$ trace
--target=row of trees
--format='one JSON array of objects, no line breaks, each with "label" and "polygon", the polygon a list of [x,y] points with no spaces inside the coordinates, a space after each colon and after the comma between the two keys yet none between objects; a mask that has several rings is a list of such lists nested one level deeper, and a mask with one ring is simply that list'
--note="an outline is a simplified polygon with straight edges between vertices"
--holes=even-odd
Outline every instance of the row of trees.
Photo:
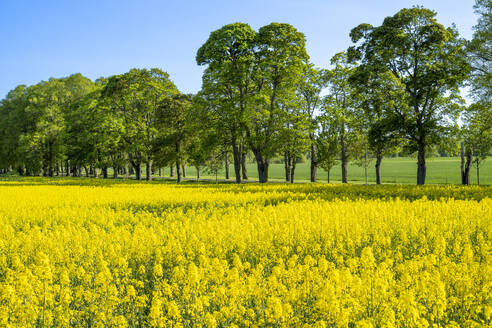
[{"label": "row of trees", "polygon": [[[384,20],[381,26],[359,25],[349,33],[354,45],[333,57],[331,69],[319,69],[309,62],[304,35],[289,24],[272,23],[256,31],[244,23],[229,24],[213,32],[197,53],[196,64],[204,66],[202,90],[195,95],[186,95],[179,92],[166,73],[158,69],[134,69],[124,74],[92,81],[79,74],[60,79],[51,79],[30,87],[18,86],[0,103],[0,166],[2,170],[15,169],[21,174],[51,176],[57,173],[80,175],[82,170],[97,175],[98,167],[106,178],[111,166],[115,178],[121,173],[134,173],[139,180],[143,165],[149,181],[155,169],[170,166],[180,180],[186,164],[215,172],[232,158],[235,179],[238,183],[248,178],[246,160],[249,153],[253,154],[260,182],[268,182],[268,167],[274,158],[284,157],[286,181],[293,182],[297,161],[306,153],[311,161],[311,181],[316,181],[318,167],[329,172],[340,161],[343,182],[348,182],[347,163],[352,160],[367,169],[374,159],[377,183],[381,183],[381,163],[384,156],[399,151],[417,154],[418,167],[417,184],[425,184],[426,156],[433,147],[453,147],[461,142],[463,183],[469,183],[470,164],[475,161],[478,167],[489,151],[491,143],[490,40],[490,1],[479,0],[475,7],[480,16],[472,42],[461,39],[454,28],[445,28],[435,20],[435,12],[419,7],[404,9]],[[466,108],[459,91],[466,83],[470,83],[475,103]]]}]

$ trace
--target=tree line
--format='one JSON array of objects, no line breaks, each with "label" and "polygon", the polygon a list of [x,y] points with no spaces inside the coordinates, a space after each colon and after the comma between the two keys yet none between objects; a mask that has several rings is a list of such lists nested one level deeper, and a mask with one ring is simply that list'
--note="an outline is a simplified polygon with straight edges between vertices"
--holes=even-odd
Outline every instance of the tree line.
[{"label": "tree line", "polygon": [[[276,158],[283,157],[286,181],[294,182],[296,163],[304,154],[310,159],[311,182],[316,182],[319,167],[329,172],[336,164],[341,163],[343,183],[348,181],[347,164],[352,160],[367,170],[374,162],[377,184],[381,183],[381,163],[384,157],[398,151],[417,154],[417,184],[425,184],[426,158],[433,148],[460,151],[462,184],[469,184],[472,164],[478,169],[490,150],[492,142],[491,85],[491,1],[477,0],[475,10],[480,16],[471,41],[460,38],[455,27],[445,27],[436,21],[436,12],[420,7],[401,10],[393,16],[385,18],[380,27],[362,23],[349,33],[354,45],[332,57],[330,69],[316,68],[309,60],[304,35],[290,24],[272,23],[255,30],[245,23],[228,24],[211,33],[208,39],[197,51],[196,63],[204,67],[201,90],[193,95],[180,93],[165,71],[158,69],[133,69],[126,73],[92,81],[80,74],[44,81],[32,86],[18,85],[0,102],[0,168],[2,172],[16,171],[21,175],[88,175],[108,177],[109,167],[115,179],[121,174],[134,174],[139,180],[143,169],[148,181],[156,171],[168,166],[180,182],[187,165],[195,166],[198,177],[202,168],[215,173],[225,165],[227,177],[231,158],[236,183],[248,179],[246,162],[249,153],[254,156],[260,182],[267,182],[270,163]],[[468,85],[474,102],[467,107],[459,91]]]}]

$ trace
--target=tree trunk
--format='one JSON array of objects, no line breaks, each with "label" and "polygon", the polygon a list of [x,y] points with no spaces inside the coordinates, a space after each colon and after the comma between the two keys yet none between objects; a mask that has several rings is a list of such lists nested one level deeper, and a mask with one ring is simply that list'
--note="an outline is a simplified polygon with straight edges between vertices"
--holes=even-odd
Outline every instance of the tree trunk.
[{"label": "tree trunk", "polygon": [[342,179],[342,183],[348,183],[347,170],[347,166],[348,158],[346,148],[344,143],[342,143],[341,148],[341,161]]},{"label": "tree trunk", "polygon": [[118,178],[118,167],[114,166],[113,169],[113,178],[116,179]]},{"label": "tree trunk", "polygon": [[465,165],[464,146],[464,142],[460,142],[460,168],[461,182],[463,185],[467,185],[467,183],[465,173]]},{"label": "tree trunk", "polygon": [[136,180],[141,180],[141,165],[140,163],[136,163],[134,166],[135,176],[136,176]]},{"label": "tree trunk", "polygon": [[246,152],[242,152],[241,157],[241,162],[242,176],[243,180],[248,180],[247,169],[246,163],[246,159],[247,155]]},{"label": "tree trunk", "polygon": [[469,185],[470,183],[470,170],[472,162],[472,155],[470,151],[466,151],[464,148],[464,143],[462,142],[460,143],[461,169],[461,181],[463,185]]},{"label": "tree trunk", "polygon": [[94,178],[98,178],[98,174],[97,167],[93,167],[93,176]]},{"label": "tree trunk", "polygon": [[290,168],[290,160],[287,152],[284,152],[284,160],[285,172],[285,176],[286,182],[289,182],[290,180],[291,171]]},{"label": "tree trunk", "polygon": [[477,185],[480,185],[480,182],[479,175],[480,177],[479,172],[479,163],[477,158],[476,168],[477,178]]},{"label": "tree trunk", "polygon": [[186,177],[186,166],[183,160],[182,163],[182,176],[185,177]]},{"label": "tree trunk", "polygon": [[71,172],[71,169],[69,161],[67,159],[66,164],[66,174],[65,174],[67,177],[70,176]]},{"label": "tree trunk", "polygon": [[176,168],[177,182],[180,183],[181,181],[181,173],[180,168],[181,164],[179,160],[176,160]]},{"label": "tree trunk", "polygon": [[83,167],[85,171],[85,176],[88,178],[90,174],[89,169],[84,165]]},{"label": "tree trunk", "polygon": [[198,166],[196,166],[196,176],[197,182],[200,178],[200,167]]},{"label": "tree trunk", "polygon": [[49,146],[49,164],[48,173],[49,177],[53,177],[54,173],[53,153],[53,148],[51,144]]},{"label": "tree trunk", "polygon": [[292,160],[290,174],[290,182],[293,183],[294,183],[294,177],[296,165],[296,161],[294,157]]},{"label": "tree trunk", "polygon": [[329,185],[330,181],[330,169],[328,169],[327,172],[327,182]]},{"label": "tree trunk", "polygon": [[425,148],[425,144],[421,142],[418,147],[418,158],[417,167],[418,165],[417,174],[417,185],[424,185],[425,183],[426,173],[426,169]]},{"label": "tree trunk", "polygon": [[341,161],[342,179],[342,183],[348,183],[347,170],[348,157],[347,150],[347,146],[345,140],[345,125],[343,124],[342,126],[340,138],[341,156]]},{"label": "tree trunk", "polygon": [[311,155],[310,174],[310,181],[312,182],[316,182],[317,178],[317,166],[318,164],[315,150],[314,141],[314,136],[311,136]]},{"label": "tree trunk", "polygon": [[227,181],[230,177],[229,172],[229,155],[227,151],[225,154],[225,177]]},{"label": "tree trunk", "polygon": [[348,183],[347,170],[347,160],[342,159],[341,167],[342,173],[342,183]]},{"label": "tree trunk", "polygon": [[254,151],[257,164],[258,173],[259,181],[260,183],[264,183],[268,182],[268,172],[269,164],[268,160],[263,157],[258,151]]},{"label": "tree trunk", "polygon": [[163,176],[162,175],[162,170],[160,166],[158,170],[159,177]]},{"label": "tree trunk", "polygon": [[148,158],[146,164],[146,179],[147,181],[151,181],[152,179],[152,159]]},{"label": "tree trunk", "polygon": [[171,165],[170,168],[170,177],[174,177],[174,165]]},{"label": "tree trunk", "polygon": [[364,167],[365,181],[365,185],[367,185],[368,181],[366,180],[368,180],[367,176],[368,178],[367,171],[368,166],[367,157],[367,149],[365,149],[364,158]]},{"label": "tree trunk", "polygon": [[376,172],[376,182],[378,185],[382,183],[381,178],[381,168],[382,156],[379,152],[376,156],[376,162],[375,166]]},{"label": "tree trunk", "polygon": [[106,166],[105,165],[102,169],[103,178],[106,179],[108,178],[108,167]]},{"label": "tree trunk", "polygon": [[[21,164],[18,168],[18,172],[20,176],[23,176],[25,173],[24,166],[22,165]],[[2,172],[3,174],[3,169]]]},{"label": "tree trunk", "polygon": [[236,183],[241,183],[241,154],[239,146],[237,145],[237,141],[235,137],[233,137],[232,140],[233,156],[234,168]]}]

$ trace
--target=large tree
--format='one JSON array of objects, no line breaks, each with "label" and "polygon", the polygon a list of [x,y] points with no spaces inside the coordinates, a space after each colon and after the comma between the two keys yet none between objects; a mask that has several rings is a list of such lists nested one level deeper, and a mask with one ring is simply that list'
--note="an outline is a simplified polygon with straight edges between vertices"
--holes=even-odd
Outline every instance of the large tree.
[{"label": "large tree", "polygon": [[156,126],[156,112],[163,101],[178,93],[177,88],[169,78],[168,74],[159,69],[154,68],[152,69],[133,69],[124,74],[110,77],[102,92],[103,97],[105,97],[112,109],[114,114],[123,120],[124,132],[121,136],[126,145],[126,150],[128,158],[136,173],[136,180],[140,179],[141,164],[146,163],[146,179],[151,180],[152,163],[153,159],[154,142],[159,132]]},{"label": "large tree", "polygon": [[474,27],[474,32],[472,40],[468,43],[469,56],[472,66],[471,92],[477,101],[492,103],[492,0],[476,0],[475,11],[479,16],[478,23]]},{"label": "large tree", "polygon": [[181,170],[182,164],[186,159],[186,150],[188,138],[192,132],[191,128],[192,114],[192,96],[184,94],[177,94],[170,98],[164,100],[157,111],[157,125],[161,132],[160,136],[156,139],[155,146],[155,151],[157,155],[163,157],[168,161],[176,166],[177,182],[181,182],[182,172]]},{"label": "large tree", "polygon": [[68,77],[59,79],[52,78],[47,81],[43,81],[33,86],[29,87],[26,91],[26,100],[25,107],[20,109],[27,120],[23,124],[22,133],[18,136],[19,140],[19,149],[24,153],[23,157],[27,159],[26,166],[30,171],[40,169],[35,162],[39,163],[44,175],[49,176],[53,176],[57,163],[64,159],[65,153],[66,115],[70,112],[72,104],[79,100],[94,89],[94,85],[91,80],[79,74],[74,74]]},{"label": "large tree", "polygon": [[119,170],[126,162],[125,145],[121,137],[124,132],[123,117],[114,114],[109,103],[105,98],[100,95],[107,81],[103,78],[96,80],[96,89],[72,105],[72,108],[66,117],[67,123],[66,145],[67,147],[67,174],[69,174],[71,166],[74,169],[72,173],[76,173],[75,166],[92,167],[95,174],[98,167],[102,169],[103,177],[107,177],[109,166],[113,168],[113,177],[117,179]]},{"label": "large tree", "polygon": [[381,164],[384,156],[395,152],[400,142],[400,137],[398,129],[398,118],[394,113],[394,108],[399,108],[407,105],[401,101],[405,96],[403,87],[395,77],[389,72],[378,74],[365,70],[364,66],[357,67],[349,79],[351,83],[356,89],[356,102],[357,102],[355,114],[358,127],[361,135],[359,139],[363,148],[358,151],[359,162],[364,166],[368,164],[368,150],[370,157],[374,156],[376,160],[375,162],[376,184],[382,184],[381,171]]},{"label": "large tree", "polygon": [[421,7],[415,7],[408,9],[403,9],[393,16],[385,18],[381,26],[362,24],[353,29],[350,34],[353,42],[357,44],[349,49],[350,57],[360,61],[361,65],[367,70],[377,74],[389,72],[404,86],[407,106],[395,107],[395,114],[399,116],[399,124],[410,148],[418,153],[417,184],[424,184],[426,176],[426,150],[431,146],[438,143],[442,137],[456,121],[458,106],[454,106],[458,98],[459,88],[468,76],[469,68],[466,58],[465,43],[454,28],[446,28],[437,22],[435,12]]},{"label": "large tree", "polygon": [[0,168],[6,170],[12,167],[17,168],[20,174],[25,174],[26,154],[21,153],[19,137],[30,129],[30,122],[25,111],[28,103],[27,98],[27,92],[28,88],[24,85],[19,85],[8,93],[6,97],[0,102]]},{"label": "large tree", "polygon": [[241,183],[241,158],[244,151],[244,141],[246,129],[250,116],[249,105],[255,88],[252,77],[255,58],[254,50],[256,37],[256,33],[248,24],[240,23],[233,23],[225,26],[211,33],[208,39],[199,49],[196,56],[197,65],[207,65],[203,76],[202,95],[209,102],[210,110],[214,111],[216,119],[214,122],[217,130],[223,131],[230,143],[233,151],[233,158],[236,182]]},{"label": "large tree", "polygon": [[322,103],[322,98],[321,93],[326,88],[328,80],[328,74],[327,70],[316,68],[311,64],[305,66],[302,78],[298,87],[298,92],[300,100],[300,106],[308,118],[309,122],[308,130],[310,142],[310,182],[316,182],[317,176],[317,168],[320,162],[319,157],[316,151],[317,140],[316,139],[317,133],[316,131],[318,123],[316,117],[319,114]]},{"label": "large tree", "polygon": [[329,94],[325,97],[324,102],[323,114],[331,116],[331,124],[337,125],[336,131],[338,132],[338,141],[340,145],[340,155],[342,175],[342,182],[347,184],[348,180],[347,166],[350,158],[354,151],[353,147],[356,136],[355,124],[356,124],[355,110],[357,103],[355,90],[349,80],[354,71],[354,66],[348,62],[346,53],[337,53],[331,60],[333,67],[329,72],[328,86]]},{"label": "large tree", "polygon": [[279,132],[289,117],[286,111],[299,83],[308,60],[308,56],[305,47],[305,39],[304,34],[298,31],[292,25],[281,23],[272,23],[260,28],[258,34],[256,42],[256,56],[257,60],[255,70],[256,85],[258,92],[255,96],[254,112],[251,116],[251,120],[247,127],[247,135],[248,143],[255,157],[260,182],[268,182],[268,170],[271,158],[277,154],[282,141]]}]

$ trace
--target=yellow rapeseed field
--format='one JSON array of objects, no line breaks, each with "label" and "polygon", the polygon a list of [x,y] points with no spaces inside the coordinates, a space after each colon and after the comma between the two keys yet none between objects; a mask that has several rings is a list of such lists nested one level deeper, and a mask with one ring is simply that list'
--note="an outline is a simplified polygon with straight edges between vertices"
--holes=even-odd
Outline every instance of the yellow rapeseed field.
[{"label": "yellow rapeseed field", "polygon": [[92,180],[33,179],[0,183],[0,327],[490,327],[492,312],[492,267],[491,263],[492,187],[460,187],[281,185],[228,185],[141,183],[114,183]]}]

